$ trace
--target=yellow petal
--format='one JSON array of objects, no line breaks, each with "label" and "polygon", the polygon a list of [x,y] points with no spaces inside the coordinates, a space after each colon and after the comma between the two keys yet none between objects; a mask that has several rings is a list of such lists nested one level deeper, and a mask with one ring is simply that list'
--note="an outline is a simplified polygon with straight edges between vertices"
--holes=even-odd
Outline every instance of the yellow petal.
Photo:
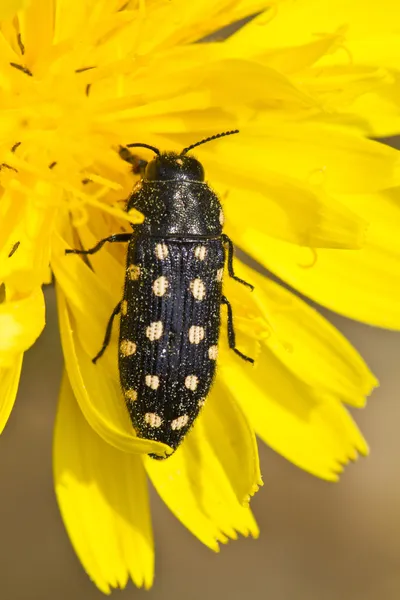
[{"label": "yellow petal", "polygon": [[323,305],[345,316],[374,325],[394,329],[400,329],[400,304],[393,299],[400,295],[400,252],[398,240],[398,233],[400,225],[400,213],[399,208],[400,188],[376,194],[349,197],[345,200],[352,205],[353,209],[363,213],[370,222],[364,247],[358,250],[348,250],[334,251],[326,249],[318,249],[315,255],[309,250],[273,239],[257,230],[248,228],[236,232],[237,243],[262,264],[296,289]]},{"label": "yellow petal", "polygon": [[264,171],[267,186],[270,171],[298,180],[299,185],[307,181],[317,194],[319,187],[323,187],[327,193],[369,193],[397,185],[400,177],[400,156],[398,151],[381,143],[363,138],[341,127],[318,123],[296,124],[274,126],[270,123],[259,123],[248,128],[242,128],[240,135],[205,148],[207,152],[216,152],[214,159],[223,166],[232,165],[240,154],[240,168],[231,179],[231,184],[241,181],[242,176],[251,176],[257,181],[264,181]]},{"label": "yellow petal", "polygon": [[[360,0],[337,0],[327,9],[326,4],[317,0],[289,0],[279,3],[272,16],[268,11],[261,15],[246,29],[239,32],[243,43],[253,36],[258,28],[263,30],[269,48],[278,48],[302,44],[314,41],[326,34],[342,33],[347,43],[365,38],[366,42],[377,34],[382,33],[386,35],[398,33],[396,17],[398,13],[398,6],[395,0],[383,0],[382,4],[372,5],[365,11],[365,4]],[[373,58],[372,51],[369,57]]]},{"label": "yellow petal", "polygon": [[143,439],[137,437],[131,424],[128,413],[118,382],[108,374],[106,369],[99,364],[94,365],[91,360],[92,356],[87,354],[80,343],[76,327],[70,317],[66,299],[63,292],[58,288],[58,300],[60,329],[66,367],[75,396],[82,412],[90,425],[103,440],[124,452],[133,453],[154,453],[162,455],[170,451],[169,447],[161,443]]},{"label": "yellow petal", "polygon": [[16,359],[36,341],[44,327],[45,323],[45,306],[44,297],[41,288],[37,288],[29,296],[18,299],[18,298],[7,300],[0,304],[0,366],[5,367],[9,367],[13,365]]},{"label": "yellow petal", "polygon": [[224,386],[216,384],[207,401],[204,414],[200,415],[193,428],[183,443],[173,455],[164,461],[156,461],[150,458],[146,459],[146,468],[154,486],[168,507],[183,524],[201,541],[211,549],[218,551],[218,542],[226,543],[229,538],[236,539],[238,532],[246,536],[250,534],[254,537],[258,536],[258,529],[251,512],[246,506],[250,497],[261,483],[256,446],[253,435],[245,419]]},{"label": "yellow petal", "polygon": [[0,20],[9,19],[15,15],[19,11],[26,7],[30,2],[30,0],[2,0],[0,8]]},{"label": "yellow petal", "polygon": [[[0,210],[0,216],[2,224],[2,238],[0,242],[0,280],[10,284],[14,288],[27,295],[36,287],[44,282],[48,276],[50,257],[51,233],[54,226],[56,210],[53,204],[46,205],[49,195],[55,203],[60,199],[60,192],[46,182],[37,182],[34,186],[30,177],[25,177],[22,190],[16,185],[21,183],[15,179],[10,182],[1,197]],[[12,170],[7,176],[15,177]]]},{"label": "yellow petal", "polygon": [[200,418],[199,435],[203,434],[209,444],[215,460],[220,462],[234,492],[240,504],[247,504],[250,498],[262,483],[259,464],[257,443],[254,433],[249,424],[245,415],[240,407],[228,391],[217,378],[206,401],[206,405]]},{"label": "yellow petal", "polygon": [[239,360],[233,353],[230,357],[226,357],[220,367],[220,373],[224,382],[246,413],[258,435],[273,449],[298,466],[321,478],[336,481],[345,464],[357,458],[358,454],[366,454],[368,450],[366,443],[348,413],[332,395],[320,389],[312,388],[299,379],[271,352],[265,350],[260,356],[255,367],[240,365]]},{"label": "yellow petal", "polygon": [[73,546],[85,570],[100,590],[108,594],[111,587],[124,588],[130,576],[137,586],[148,588],[152,585],[154,565],[154,550],[145,472],[140,457],[119,451],[103,441],[87,423],[76,402],[66,374],[64,375],[61,390],[55,430],[54,449],[54,477],[56,494],[63,520]]},{"label": "yellow petal", "polygon": [[288,369],[305,384],[322,393],[327,393],[341,401],[360,407],[364,405],[366,397],[377,384],[377,380],[370,371],[360,355],[341,333],[315,310],[287,289],[254,271],[236,259],[235,264],[235,271],[239,277],[252,283],[256,288],[252,293],[227,277],[223,284],[227,297],[231,299],[236,321],[236,306],[246,306],[249,314],[260,315],[266,322],[270,332],[259,340],[263,348],[270,352]]},{"label": "yellow petal", "polygon": [[397,135],[400,130],[400,77],[396,73],[396,81],[391,85],[381,86],[378,91],[365,94],[358,98],[352,106],[352,110],[361,120],[359,127],[363,132],[370,136],[378,138],[387,137],[393,135]]},{"label": "yellow petal", "polygon": [[22,365],[23,355],[21,354],[14,360],[14,364],[8,368],[0,368],[0,395],[1,399],[0,406],[0,434],[3,431],[13,408],[18,388]]}]

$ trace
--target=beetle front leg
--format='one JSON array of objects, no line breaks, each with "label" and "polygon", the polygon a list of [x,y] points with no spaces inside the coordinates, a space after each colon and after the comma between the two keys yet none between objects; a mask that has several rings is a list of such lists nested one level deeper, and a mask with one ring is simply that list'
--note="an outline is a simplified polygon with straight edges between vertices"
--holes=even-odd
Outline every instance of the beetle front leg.
[{"label": "beetle front leg", "polygon": [[114,243],[117,242],[128,242],[132,238],[132,234],[128,233],[121,233],[119,234],[115,234],[103,239],[96,244],[93,248],[87,250],[75,249],[66,249],[64,254],[79,254],[88,255],[96,253],[106,242]]},{"label": "beetle front leg", "polygon": [[255,286],[243,280],[235,275],[233,265],[234,245],[230,238],[226,234],[222,234],[222,238],[224,243],[228,245],[228,268],[229,276],[240,283],[248,287],[253,291]]}]

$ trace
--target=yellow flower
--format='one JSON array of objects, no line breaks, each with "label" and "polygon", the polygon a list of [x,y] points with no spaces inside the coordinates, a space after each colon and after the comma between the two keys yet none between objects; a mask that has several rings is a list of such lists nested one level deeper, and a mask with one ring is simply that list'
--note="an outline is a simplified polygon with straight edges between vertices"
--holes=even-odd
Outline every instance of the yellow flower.
[{"label": "yellow flower", "polygon": [[[136,178],[118,154],[121,143],[142,142],[173,151],[220,131],[239,128],[242,135],[211,143],[197,152],[209,179],[223,200],[227,231],[241,248],[290,285],[338,312],[382,327],[400,327],[399,303],[393,300],[399,289],[398,209],[393,201],[399,181],[399,152],[363,137],[368,122],[372,131],[394,131],[397,116],[380,120],[375,113],[396,90],[395,61],[385,45],[389,36],[393,47],[398,35],[391,13],[379,4],[369,24],[361,1],[330,3],[310,0],[279,2],[236,0],[169,1],[75,0],[8,0],[1,8],[0,212],[2,227],[0,250],[0,370],[0,431],[4,428],[15,399],[24,351],[32,345],[44,326],[43,286],[55,275],[65,367],[55,433],[54,472],[57,497],[69,536],[86,571],[101,590],[125,586],[130,577],[139,587],[152,584],[154,553],[146,484],[146,473],[169,508],[192,533],[213,550],[238,534],[257,536],[258,529],[247,503],[261,482],[255,434],[297,465],[322,478],[336,480],[344,465],[367,451],[367,445],[342,403],[360,407],[377,382],[355,349],[328,322],[293,293],[236,259],[238,275],[257,286],[253,294],[226,277],[224,288],[233,305],[238,347],[257,361],[254,369],[227,349],[226,328],[222,328],[218,377],[201,415],[182,446],[166,461],[153,461],[146,454],[169,451],[164,445],[135,436],[119,389],[115,332],[108,350],[95,366],[91,361],[100,348],[108,318],[122,294],[125,248],[109,245],[86,261],[76,256],[65,256],[65,248],[89,247],[112,233],[127,231],[144,217],[122,210]],[[195,43],[230,23],[256,13],[261,14],[224,42]],[[383,0],[386,9],[396,4]]]}]

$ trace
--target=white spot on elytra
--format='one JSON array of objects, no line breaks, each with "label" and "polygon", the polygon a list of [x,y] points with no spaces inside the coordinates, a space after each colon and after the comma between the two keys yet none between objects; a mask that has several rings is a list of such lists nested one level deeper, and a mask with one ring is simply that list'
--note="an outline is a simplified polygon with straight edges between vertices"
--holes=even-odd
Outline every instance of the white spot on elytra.
[{"label": "white spot on elytra", "polygon": [[137,347],[136,343],[133,342],[129,340],[122,340],[120,344],[120,351],[123,356],[129,356],[133,355],[136,351]]},{"label": "white spot on elytra", "polygon": [[128,304],[126,300],[123,300],[121,304],[121,314],[125,316],[127,314]]},{"label": "white spot on elytra", "polygon": [[145,382],[147,386],[154,390],[156,390],[159,386],[159,377],[156,375],[146,375],[145,378]]},{"label": "white spot on elytra", "polygon": [[137,391],[132,388],[125,390],[125,396],[129,401],[133,402],[137,400]]},{"label": "white spot on elytra", "polygon": [[219,282],[221,282],[223,278],[223,268],[217,270],[216,279]]},{"label": "white spot on elytra", "polygon": [[198,377],[194,375],[190,375],[186,377],[185,382],[185,386],[192,391],[196,390],[198,383]]},{"label": "white spot on elytra", "polygon": [[193,344],[198,344],[204,339],[205,335],[205,331],[203,327],[199,326],[191,326],[188,333],[190,342]]},{"label": "white spot on elytra", "polygon": [[140,266],[132,264],[127,268],[130,279],[134,281],[140,278]]},{"label": "white spot on elytra", "polygon": [[221,225],[221,227],[224,223],[224,214],[221,208],[219,215],[219,221]]},{"label": "white spot on elytra", "polygon": [[168,289],[169,283],[166,277],[162,276],[161,276],[155,280],[152,287],[153,291],[156,296],[162,296],[166,293],[167,289]]},{"label": "white spot on elytra", "polygon": [[206,291],[205,290],[205,285],[203,281],[199,278],[196,278],[190,282],[190,289],[195,299],[199,300],[203,300],[205,296]]},{"label": "white spot on elytra", "polygon": [[208,355],[211,360],[216,360],[218,356],[218,347],[215,345],[214,345],[210,347],[208,351]]},{"label": "white spot on elytra", "polygon": [[207,248],[204,246],[197,246],[194,250],[194,254],[196,258],[200,260],[204,260],[206,256],[207,252]]},{"label": "white spot on elytra", "polygon": [[157,428],[161,426],[162,422],[162,418],[158,415],[154,413],[147,413],[143,416],[145,421],[150,427],[155,428]]},{"label": "white spot on elytra", "polygon": [[188,422],[190,417],[186,414],[174,419],[171,423],[171,429],[176,430],[182,429]]},{"label": "white spot on elytra", "polygon": [[205,398],[201,398],[198,402],[198,406],[201,407],[203,407],[205,403]]},{"label": "white spot on elytra", "polygon": [[152,341],[159,339],[162,335],[163,331],[163,324],[160,320],[156,322],[152,322],[146,329],[146,336]]},{"label": "white spot on elytra", "polygon": [[155,254],[158,259],[161,260],[165,259],[168,255],[169,253],[168,248],[166,244],[158,243],[155,247]]}]

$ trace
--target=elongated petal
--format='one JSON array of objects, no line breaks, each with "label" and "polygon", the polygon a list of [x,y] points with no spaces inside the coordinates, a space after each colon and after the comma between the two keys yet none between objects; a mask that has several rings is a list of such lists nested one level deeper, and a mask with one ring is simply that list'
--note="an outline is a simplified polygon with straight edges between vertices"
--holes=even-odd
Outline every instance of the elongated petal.
[{"label": "elongated petal", "polygon": [[216,160],[223,165],[232,165],[240,152],[240,173],[235,173],[234,182],[239,184],[242,175],[251,175],[257,180],[261,180],[265,171],[267,180],[271,171],[293,178],[299,182],[307,182],[318,194],[318,188],[323,186],[327,193],[351,194],[356,193],[371,193],[394,186],[400,182],[400,156],[398,151],[381,143],[363,138],[341,127],[318,123],[295,124],[274,126],[270,123],[263,125],[262,122],[241,130],[241,135],[213,147],[217,155]]},{"label": "elongated petal", "polygon": [[55,430],[54,449],[54,475],[56,495],[64,522],[74,548],[83,566],[94,583],[105,593],[110,593],[111,587],[124,588],[130,576],[137,586],[149,588],[152,584],[154,565],[154,551],[145,472],[140,457],[119,451],[103,441],[93,430],[84,418],[76,401],[66,375],[64,375],[61,390]]},{"label": "elongated petal", "polygon": [[[236,259],[235,264],[235,271],[239,277],[252,283],[256,288],[252,293],[227,277],[224,283],[225,292],[232,301],[235,317],[241,306],[246,306],[249,314],[254,314],[255,320],[258,314],[264,319],[269,329],[268,335],[261,335],[254,331],[263,349],[275,357],[300,380],[318,392],[330,394],[338,400],[360,407],[365,405],[366,398],[377,384],[377,380],[370,371],[360,355],[341,333],[315,310],[287,289],[254,271]],[[243,343],[239,337],[238,343]]]},{"label": "elongated petal", "polygon": [[41,288],[37,288],[29,296],[4,302],[0,304],[0,366],[5,367],[11,367],[23,352],[29,348],[36,340],[39,336],[45,324],[45,305],[43,293]]},{"label": "elongated petal", "polygon": [[[121,286],[113,278],[115,272],[123,276],[123,270],[116,259],[103,248],[102,254],[94,258],[97,274],[78,256],[66,255],[64,250],[71,247],[60,235],[55,235],[53,247],[54,251],[52,264],[57,280],[57,285],[61,337],[68,375],[76,397],[82,411],[89,423],[105,441],[126,452],[152,452],[163,455],[170,448],[160,443],[138,438],[134,432],[120,387],[117,365],[116,331],[118,327],[115,322],[114,336],[104,356],[95,365],[91,362],[101,346],[108,320],[115,305],[120,300]],[[108,269],[107,276],[103,271],[104,267]]]},{"label": "elongated petal", "polygon": [[364,213],[370,222],[364,247],[358,250],[343,250],[339,252],[322,249],[317,250],[315,256],[308,250],[289,244],[275,240],[255,229],[237,230],[237,240],[241,247],[269,269],[304,294],[333,310],[344,315],[370,324],[393,329],[400,329],[400,307],[398,302],[392,300],[400,295],[400,264],[398,234],[400,223],[399,199],[400,193],[397,189],[379,194],[349,198],[354,208]]},{"label": "elongated petal", "polygon": [[257,444],[255,436],[244,413],[228,391],[217,378],[210,395],[206,401],[207,406],[204,410],[200,420],[199,436],[203,435],[209,444],[215,460],[219,461],[240,504],[247,504],[251,497],[262,483],[259,464]]},{"label": "elongated petal", "polygon": [[[389,35],[398,33],[396,18],[398,6],[395,0],[384,0],[382,4],[371,5],[366,11],[362,0],[353,0],[349,3],[345,0],[338,0],[326,10],[326,4],[315,0],[289,0],[278,4],[277,9],[271,14],[267,12],[237,34],[243,44],[252,39],[252,34],[257,36],[257,29],[265,30],[265,37],[269,48],[279,48],[289,46],[295,46],[305,43],[314,41],[325,34],[341,33],[348,44],[356,40],[365,40],[365,44],[379,34]],[[368,57],[374,59],[373,48]],[[355,61],[362,60],[356,56]]]},{"label": "elongated petal", "polygon": [[357,458],[358,454],[366,454],[368,450],[366,443],[348,413],[332,395],[320,389],[315,389],[301,381],[278,359],[271,352],[265,351],[260,356],[256,367],[241,366],[235,356],[226,356],[220,368],[220,372],[225,384],[245,411],[258,435],[273,449],[298,466],[321,478],[336,481],[345,464]]},{"label": "elongated petal", "polygon": [[182,446],[166,461],[146,460],[146,469],[156,489],[169,508],[182,523],[201,541],[213,550],[218,551],[218,542],[226,543],[229,537],[235,539],[238,532],[244,535],[258,536],[258,529],[250,510],[246,507],[250,497],[261,483],[256,444],[245,418],[224,386],[217,383],[208,399],[204,412],[198,419]]},{"label": "elongated petal", "polygon": [[20,354],[14,361],[12,365],[7,368],[0,368],[0,434],[2,433],[7,423],[9,417],[13,408],[18,389],[22,365],[23,354]]},{"label": "elongated petal", "polygon": [[153,452],[162,455],[169,451],[169,447],[157,442],[142,439],[137,437],[130,422],[125,403],[117,381],[110,376],[105,369],[92,363],[91,358],[83,349],[76,333],[76,329],[70,318],[64,294],[59,290],[58,298],[60,329],[67,371],[70,378],[71,384],[82,412],[90,425],[103,440],[124,452],[143,453]]}]

